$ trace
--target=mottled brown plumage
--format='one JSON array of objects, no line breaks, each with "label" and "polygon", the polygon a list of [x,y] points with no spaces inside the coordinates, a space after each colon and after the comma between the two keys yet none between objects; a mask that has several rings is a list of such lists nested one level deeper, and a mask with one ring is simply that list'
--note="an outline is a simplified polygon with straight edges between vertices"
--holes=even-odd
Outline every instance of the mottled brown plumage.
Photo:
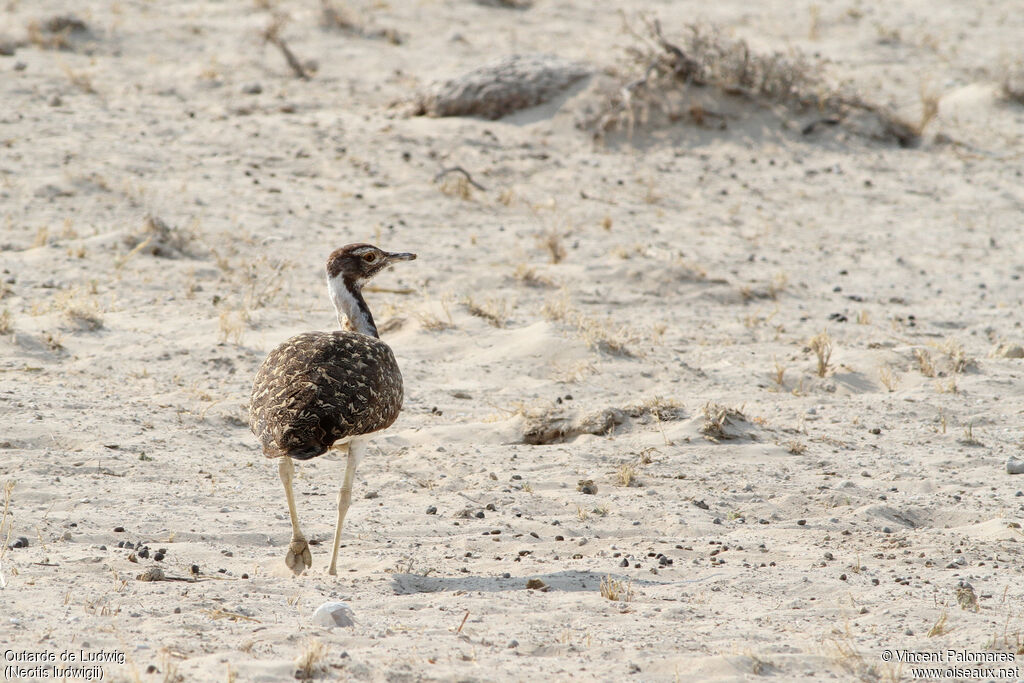
[{"label": "mottled brown plumage", "polygon": [[385,429],[395,421],[402,405],[403,387],[401,374],[391,349],[379,339],[355,332],[337,331],[304,333],[291,338],[269,354],[256,375],[250,406],[250,423],[267,457],[289,456],[299,460],[305,460],[324,454],[336,441]]},{"label": "mottled brown plumage", "polygon": [[403,380],[392,350],[378,338],[377,327],[360,291],[365,282],[395,262],[416,259],[415,253],[387,253],[369,244],[353,244],[333,251],[327,262],[328,288],[342,327],[348,330],[303,333],[284,342],[267,356],[254,380],[249,412],[250,427],[261,443],[265,456],[280,459],[279,470],[286,494],[292,526],[292,539],[284,562],[297,575],[312,565],[308,544],[300,529],[292,487],[293,459],[306,460],[321,455],[337,443],[348,444],[345,478],[338,499],[338,515],[329,574],[334,575],[343,522],[351,500],[351,486],[365,445],[363,436],[389,427],[398,416],[403,400]]}]

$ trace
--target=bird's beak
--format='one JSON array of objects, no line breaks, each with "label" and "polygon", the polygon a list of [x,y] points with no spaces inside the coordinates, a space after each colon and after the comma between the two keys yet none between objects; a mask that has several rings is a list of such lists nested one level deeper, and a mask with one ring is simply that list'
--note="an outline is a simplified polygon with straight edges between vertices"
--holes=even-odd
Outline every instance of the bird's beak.
[{"label": "bird's beak", "polygon": [[388,261],[408,261],[415,260],[418,256],[414,253],[403,252],[397,253],[393,252],[391,253],[387,253],[387,257]]}]

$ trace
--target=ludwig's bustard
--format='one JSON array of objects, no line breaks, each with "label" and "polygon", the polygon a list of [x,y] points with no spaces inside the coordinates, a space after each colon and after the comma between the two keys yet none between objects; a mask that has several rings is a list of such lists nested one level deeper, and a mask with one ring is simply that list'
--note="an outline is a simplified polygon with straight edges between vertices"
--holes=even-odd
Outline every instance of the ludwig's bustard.
[{"label": "ludwig's bustard", "polygon": [[395,262],[416,259],[413,253],[389,253],[369,244],[352,244],[333,251],[327,262],[328,287],[343,330],[331,332],[307,332],[291,338],[270,353],[255,376],[249,413],[250,426],[269,458],[280,457],[279,471],[285,489],[293,532],[285,563],[296,575],[311,566],[311,556],[306,539],[300,531],[292,488],[293,469],[292,458],[306,460],[321,455],[334,445],[348,444],[348,454],[344,481],[338,497],[338,515],[329,574],[334,575],[343,522],[351,499],[351,485],[365,446],[363,436],[389,427],[397,417],[403,402],[402,377],[391,349],[380,339],[371,314],[360,292],[365,282]]}]

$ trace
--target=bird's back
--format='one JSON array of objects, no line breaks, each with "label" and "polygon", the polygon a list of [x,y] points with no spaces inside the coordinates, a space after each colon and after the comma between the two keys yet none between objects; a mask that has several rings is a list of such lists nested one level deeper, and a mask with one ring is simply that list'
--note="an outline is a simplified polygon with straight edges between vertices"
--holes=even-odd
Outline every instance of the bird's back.
[{"label": "bird's back", "polygon": [[391,349],[378,338],[352,332],[337,331],[304,333],[291,338],[272,351],[261,365],[254,382],[249,412],[250,427],[261,443],[268,458],[285,455],[302,460],[322,455],[336,440],[381,430],[391,425],[397,417],[403,402],[402,377]]}]

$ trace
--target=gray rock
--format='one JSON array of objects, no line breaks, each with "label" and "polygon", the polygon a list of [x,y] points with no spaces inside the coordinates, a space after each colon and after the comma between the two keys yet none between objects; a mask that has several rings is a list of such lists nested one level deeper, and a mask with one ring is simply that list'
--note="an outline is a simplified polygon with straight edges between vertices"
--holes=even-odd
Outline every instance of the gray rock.
[{"label": "gray rock", "polygon": [[477,116],[494,120],[516,111],[544,103],[579,80],[591,74],[591,68],[587,65],[549,55],[533,54],[509,56],[481,66],[458,77],[432,85],[418,100],[416,113],[433,117],[464,116]]}]

